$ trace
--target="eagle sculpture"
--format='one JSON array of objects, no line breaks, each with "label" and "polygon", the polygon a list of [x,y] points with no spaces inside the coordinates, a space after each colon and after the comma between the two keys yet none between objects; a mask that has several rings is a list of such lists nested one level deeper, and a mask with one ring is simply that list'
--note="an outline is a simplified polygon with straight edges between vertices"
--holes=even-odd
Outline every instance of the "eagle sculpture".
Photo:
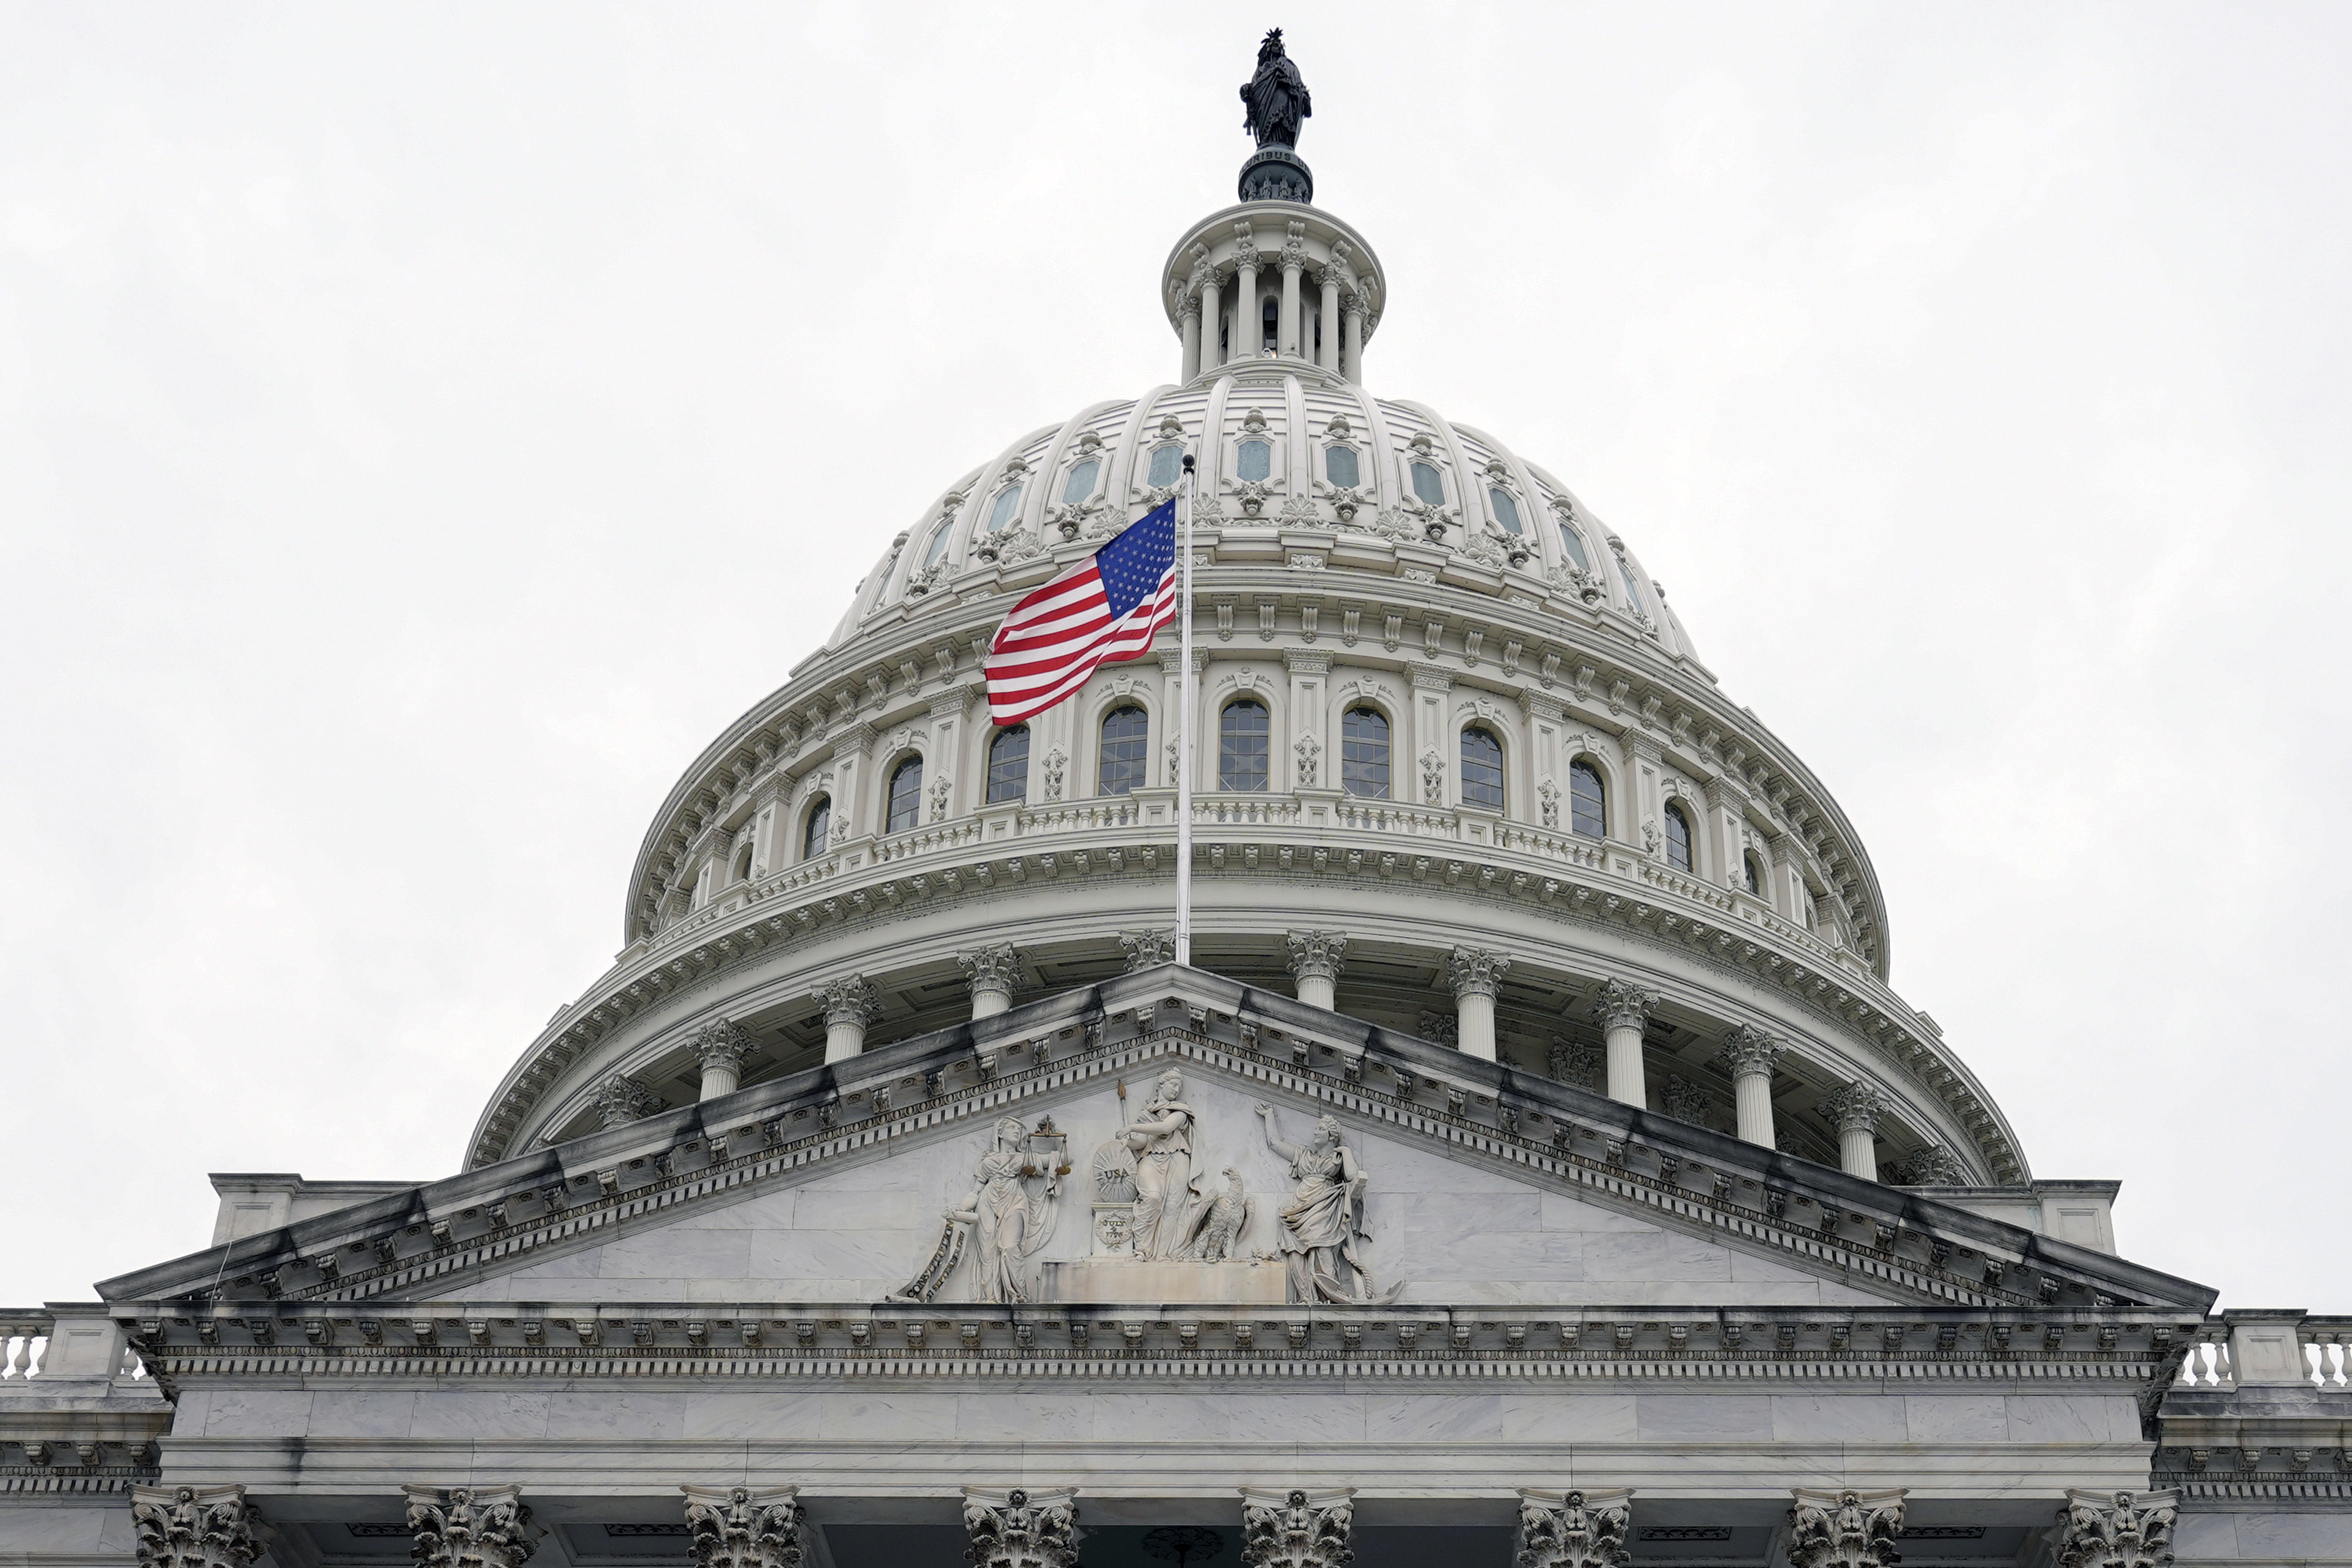
[{"label": "eagle sculpture", "polygon": [[1255,1201],[1246,1195],[1241,1175],[1230,1166],[1222,1172],[1227,1182],[1226,1189],[1215,1194],[1206,1206],[1198,1239],[1196,1256],[1203,1262],[1225,1262],[1234,1257],[1235,1245],[1246,1229],[1255,1208]]}]

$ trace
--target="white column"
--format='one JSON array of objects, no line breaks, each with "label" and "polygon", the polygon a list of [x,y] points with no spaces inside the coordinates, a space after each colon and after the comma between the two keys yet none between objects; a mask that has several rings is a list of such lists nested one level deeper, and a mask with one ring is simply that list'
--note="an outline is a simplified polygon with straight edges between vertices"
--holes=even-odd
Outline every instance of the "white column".
[{"label": "white column", "polygon": [[1263,325],[1257,295],[1258,255],[1254,245],[1245,245],[1236,255],[1236,295],[1234,310],[1231,360],[1245,360],[1259,356]]},{"label": "white column", "polygon": [[1362,295],[1350,290],[1344,303],[1344,356],[1341,366],[1343,375],[1349,383],[1360,384],[1362,381],[1360,360],[1362,352],[1365,307]]},{"label": "white column", "polygon": [[1456,945],[1448,956],[1447,976],[1457,999],[1457,1046],[1465,1054],[1492,1062],[1497,1056],[1495,1019],[1495,1001],[1502,974],[1510,965],[1510,959],[1492,951]]},{"label": "white column", "polygon": [[1339,268],[1328,265],[1321,271],[1319,279],[1321,289],[1320,312],[1321,340],[1316,358],[1318,364],[1327,371],[1337,374],[1339,369],[1340,323],[1339,306],[1341,279]]},{"label": "white column", "polygon": [[1646,1110],[1646,1088],[1643,1042],[1647,1016],[1661,1001],[1657,994],[1616,980],[1605,981],[1591,1011],[1603,1025],[1607,1057],[1607,1093],[1611,1099]]},{"label": "white column", "polygon": [[738,1024],[721,1019],[705,1026],[695,1037],[694,1049],[702,1070],[698,1100],[706,1101],[734,1091],[739,1087],[741,1062],[757,1045],[750,1032]]},{"label": "white column", "polygon": [[1872,1085],[1856,1079],[1821,1100],[1821,1113],[1836,1126],[1840,1137],[1841,1164],[1847,1173],[1874,1182],[1880,1178],[1875,1152],[1875,1134],[1888,1105],[1887,1096]]},{"label": "white column", "polygon": [[1202,367],[1202,318],[1201,302],[1196,295],[1186,300],[1180,309],[1180,324],[1182,341],[1182,356],[1181,381],[1189,383],[1199,374]]},{"label": "white column", "polygon": [[850,974],[819,988],[814,994],[824,1007],[827,1029],[825,1062],[829,1065],[855,1058],[861,1053],[867,1026],[879,1013],[879,999],[875,988],[859,974]]},{"label": "white column", "polygon": [[1219,368],[1223,362],[1221,341],[1222,315],[1222,289],[1218,275],[1213,268],[1203,277],[1200,297],[1199,356],[1198,370],[1204,372]]},{"label": "white column", "polygon": [[999,943],[957,952],[957,961],[965,969],[972,999],[971,1016],[975,1021],[1008,1010],[1018,974],[1018,955],[1010,944]]},{"label": "white column", "polygon": [[1328,1011],[1336,1011],[1336,979],[1343,962],[1347,938],[1338,931],[1310,930],[1287,931],[1288,966],[1296,978],[1296,994],[1302,1003]]},{"label": "white column", "polygon": [[1787,1048],[1783,1043],[1749,1025],[1736,1027],[1727,1038],[1721,1053],[1734,1079],[1738,1138],[1767,1148],[1777,1147],[1771,1091],[1774,1065]]},{"label": "white column", "polygon": [[1297,357],[1301,355],[1301,276],[1304,257],[1296,258],[1286,252],[1277,337],[1278,352]]}]

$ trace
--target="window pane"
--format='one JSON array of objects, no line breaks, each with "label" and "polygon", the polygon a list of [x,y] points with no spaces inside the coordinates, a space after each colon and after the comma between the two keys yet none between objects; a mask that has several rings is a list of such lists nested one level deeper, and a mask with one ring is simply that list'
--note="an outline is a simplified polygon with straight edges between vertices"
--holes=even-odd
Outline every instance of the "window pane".
[{"label": "window pane", "polygon": [[919,825],[922,787],[922,764],[919,758],[909,758],[896,768],[890,777],[886,831],[901,831]]},{"label": "window pane", "polygon": [[810,811],[804,832],[803,852],[804,858],[813,858],[824,851],[830,826],[830,813],[829,797],[820,796]]},{"label": "window pane", "polygon": [[1174,443],[1167,443],[1153,448],[1146,483],[1152,487],[1159,488],[1175,485],[1181,477],[1181,447]]},{"label": "window pane", "polygon": [[1270,445],[1265,441],[1251,440],[1239,443],[1236,457],[1236,479],[1244,481],[1267,479],[1270,472]]},{"label": "window pane", "polygon": [[1360,484],[1360,470],[1357,454],[1350,447],[1334,446],[1328,448],[1326,454],[1327,479],[1334,487],[1355,488]]},{"label": "window pane", "polygon": [[1099,466],[1098,460],[1089,459],[1076,465],[1071,471],[1065,486],[1064,504],[1075,504],[1084,501],[1092,495]]},{"label": "window pane", "polygon": [[1001,531],[1012,523],[1017,514],[1023,487],[1016,483],[1000,493],[992,508],[987,530],[992,532]]},{"label": "window pane", "polygon": [[1575,529],[1563,521],[1559,525],[1559,532],[1563,548],[1571,562],[1580,572],[1591,574],[1591,563],[1580,540]]},{"label": "window pane", "polygon": [[1220,718],[1219,787],[1226,790],[1261,792],[1269,788],[1270,713],[1265,706],[1249,699],[1228,704]]},{"label": "window pane", "polygon": [[1579,761],[1572,763],[1570,770],[1570,825],[1572,833],[1598,839],[1605,837],[1605,800],[1603,782],[1596,768],[1585,762]]},{"label": "window pane", "polygon": [[1752,895],[1760,896],[1761,881],[1757,857],[1751,852],[1744,857],[1746,891]]},{"label": "window pane", "polygon": [[1462,732],[1462,783],[1464,804],[1498,809],[1504,806],[1502,753],[1499,742],[1486,731],[1473,728]]},{"label": "window pane", "polygon": [[1129,705],[1116,709],[1103,721],[1098,773],[1098,794],[1122,795],[1148,784],[1149,757],[1149,725],[1147,713],[1139,707]]},{"label": "window pane", "polygon": [[1025,800],[1030,734],[1026,725],[1017,725],[999,731],[992,741],[990,749],[986,800],[991,803]]},{"label": "window pane", "polygon": [[1664,810],[1667,858],[1671,868],[1686,872],[1692,869],[1692,835],[1687,818],[1680,809],[1670,805]]},{"label": "window pane", "polygon": [[1646,603],[1636,582],[1633,571],[1621,555],[1617,562],[1622,582],[1629,603],[1637,612],[1646,615],[1647,611]]},{"label": "window pane", "polygon": [[1444,491],[1442,479],[1435,468],[1426,463],[1415,462],[1411,466],[1411,478],[1416,497],[1425,504],[1433,506],[1442,506],[1444,502]]},{"label": "window pane", "polygon": [[1490,503],[1498,524],[1508,533],[1517,535],[1522,532],[1519,516],[1514,499],[1506,491],[1496,487],[1489,489]]},{"label": "window pane", "polygon": [[926,551],[921,566],[927,570],[940,562],[945,555],[953,531],[953,518],[941,521],[935,531]]},{"label": "window pane", "polygon": [[1370,798],[1389,798],[1391,790],[1390,728],[1385,717],[1374,710],[1351,709],[1343,715],[1341,775],[1343,791],[1349,795]]}]

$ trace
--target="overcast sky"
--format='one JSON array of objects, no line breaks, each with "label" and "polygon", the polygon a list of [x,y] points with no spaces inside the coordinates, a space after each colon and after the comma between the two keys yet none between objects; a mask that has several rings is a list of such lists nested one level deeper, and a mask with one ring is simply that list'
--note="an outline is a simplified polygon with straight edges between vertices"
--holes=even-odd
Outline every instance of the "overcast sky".
[{"label": "overcast sky", "polygon": [[1367,382],[1492,432],[1573,486],[1661,577],[1711,668],[1811,764],[1861,831],[1889,900],[1895,981],[1988,1083],[2043,1177],[2118,1177],[2125,1254],[2221,1288],[2225,1303],[2347,1310],[2346,907],[2347,455],[2352,421],[2352,6],[1581,5],[1501,9],[1340,5],[1017,7],[0,5],[0,1046],[1,1303],[88,1299],[90,1282],[208,1242],[212,1170],[421,1180],[448,1174],[501,1072],[619,947],[625,877],[654,808],[698,750],[812,648],[884,545],[948,482],[1024,431],[1175,376],[1157,268],[1186,224],[1229,202],[1246,143],[1235,94],[1265,26],[1283,25],[1315,99],[1302,143],[1323,202],[1379,247],[1391,288]]}]

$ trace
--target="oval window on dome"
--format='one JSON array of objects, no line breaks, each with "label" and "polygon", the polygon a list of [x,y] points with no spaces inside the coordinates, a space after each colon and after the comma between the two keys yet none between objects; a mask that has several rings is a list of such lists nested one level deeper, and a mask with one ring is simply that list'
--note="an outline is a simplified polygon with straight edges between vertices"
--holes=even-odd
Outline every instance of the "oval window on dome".
[{"label": "oval window on dome", "polygon": [[1078,464],[1071,470],[1065,487],[1064,504],[1077,504],[1088,499],[1093,493],[1100,465],[1098,459],[1089,459]]},{"label": "oval window on dome", "polygon": [[1416,461],[1411,465],[1411,480],[1416,497],[1427,506],[1442,506],[1444,502],[1444,490],[1442,478],[1435,467],[1425,462]]},{"label": "oval window on dome", "polygon": [[1628,602],[1636,614],[1646,616],[1647,613],[1646,602],[1640,589],[1633,571],[1622,555],[1616,558],[1620,575]]},{"label": "oval window on dome", "polygon": [[1577,531],[1563,519],[1558,527],[1564,551],[1577,570],[1589,574],[1591,569],[1590,561]]},{"label": "oval window on dome", "polygon": [[1235,478],[1243,481],[1264,481],[1269,477],[1271,448],[1267,442],[1254,439],[1241,442],[1237,447]]},{"label": "oval window on dome", "polygon": [[1018,482],[1008,487],[999,494],[992,507],[987,531],[992,533],[1004,531],[1016,518],[1024,487]]},{"label": "oval window on dome", "polygon": [[1489,500],[1496,521],[1508,533],[1518,536],[1522,531],[1519,516],[1514,499],[1506,491],[1498,487],[1492,487],[1489,491]]},{"label": "oval window on dome", "polygon": [[945,555],[951,537],[954,519],[950,517],[941,521],[935,530],[928,545],[921,564],[925,571],[940,563]]},{"label": "oval window on dome", "polygon": [[1353,489],[1360,484],[1360,468],[1358,456],[1353,448],[1346,446],[1332,446],[1326,450],[1327,479],[1335,487]]},{"label": "oval window on dome", "polygon": [[1175,485],[1180,479],[1182,451],[1178,444],[1171,442],[1156,447],[1151,453],[1147,482],[1152,488],[1164,488]]}]

